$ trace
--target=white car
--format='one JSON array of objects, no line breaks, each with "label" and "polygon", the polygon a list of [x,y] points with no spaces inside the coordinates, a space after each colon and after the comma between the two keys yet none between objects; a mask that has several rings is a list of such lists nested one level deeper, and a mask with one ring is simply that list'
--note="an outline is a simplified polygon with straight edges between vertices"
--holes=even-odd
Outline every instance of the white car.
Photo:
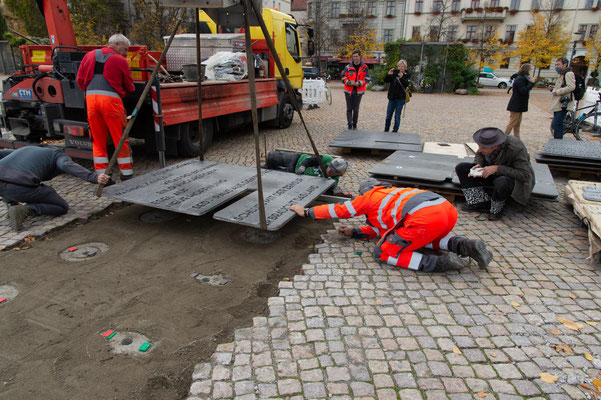
[{"label": "white car", "polygon": [[507,88],[509,85],[509,79],[504,78],[500,78],[491,73],[485,72],[481,72],[479,75],[479,83],[484,86],[497,87],[503,89]]}]

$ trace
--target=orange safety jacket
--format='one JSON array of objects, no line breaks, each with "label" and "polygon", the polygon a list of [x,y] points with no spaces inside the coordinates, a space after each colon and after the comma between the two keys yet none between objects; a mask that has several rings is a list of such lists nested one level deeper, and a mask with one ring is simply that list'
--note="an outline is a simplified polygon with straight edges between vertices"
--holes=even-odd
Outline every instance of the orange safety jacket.
[{"label": "orange safety jacket", "polygon": [[316,206],[308,210],[308,216],[314,219],[321,219],[336,218],[343,219],[363,215],[367,217],[367,225],[360,228],[361,238],[366,240],[376,237],[382,237],[388,231],[402,225],[407,214],[411,214],[421,207],[430,205],[437,201],[442,202],[446,200],[439,195],[431,192],[413,188],[401,188],[377,186],[363,195],[342,203]]},{"label": "orange safety jacket", "polygon": [[[352,95],[353,89],[357,88],[356,89],[358,94],[362,95],[365,91],[369,77],[369,68],[365,63],[361,62],[357,68],[353,62],[345,67],[343,74],[344,92]],[[351,86],[349,83],[352,81],[358,81],[360,84],[360,86]]]}]

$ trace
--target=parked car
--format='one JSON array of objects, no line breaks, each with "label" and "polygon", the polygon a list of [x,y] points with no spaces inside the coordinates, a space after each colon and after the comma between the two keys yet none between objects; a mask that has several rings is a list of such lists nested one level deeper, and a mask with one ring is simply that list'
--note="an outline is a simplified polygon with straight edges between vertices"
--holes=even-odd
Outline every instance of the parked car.
[{"label": "parked car", "polygon": [[485,72],[481,72],[479,75],[479,83],[484,86],[493,87],[497,87],[503,89],[508,87],[509,83],[509,79],[504,78],[500,78],[495,75],[491,73]]},{"label": "parked car", "polygon": [[318,68],[317,67],[309,66],[303,66],[302,68],[304,75],[304,79],[316,79],[320,78],[320,72]]}]

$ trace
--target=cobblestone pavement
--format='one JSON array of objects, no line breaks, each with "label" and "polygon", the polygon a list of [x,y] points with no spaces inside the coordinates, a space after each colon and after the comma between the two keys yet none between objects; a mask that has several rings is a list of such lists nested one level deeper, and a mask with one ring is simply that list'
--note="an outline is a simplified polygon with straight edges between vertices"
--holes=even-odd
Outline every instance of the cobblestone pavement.
[{"label": "cobblestone pavement", "polygon": [[[455,233],[485,240],[495,255],[488,271],[481,271],[473,264],[461,273],[433,275],[420,274],[375,263],[371,255],[372,244],[343,239],[328,231],[302,268],[302,274],[280,283],[280,295],[269,299],[269,315],[255,317],[253,326],[236,331],[234,342],[220,344],[209,362],[196,365],[189,399],[251,398],[332,399],[519,399],[523,398],[576,399],[590,398],[595,379],[601,382],[601,278],[598,266],[591,266],[586,259],[588,244],[586,231],[564,202],[555,203],[532,201],[524,212],[509,210],[502,222],[476,221],[472,215],[461,212]],[[433,95],[415,94],[401,124],[401,131],[419,133],[423,141],[470,142],[473,131],[485,126],[504,127],[508,120],[506,92],[488,89],[478,96]],[[93,187],[70,177],[60,177],[51,183],[73,206],[68,216],[58,219],[36,219],[31,230],[18,235],[10,233],[0,211],[0,244],[6,246],[21,240],[23,235],[36,234],[104,208],[112,201],[93,197]],[[346,127],[345,103],[340,83],[331,84],[333,104],[302,112],[320,151],[341,154],[328,148],[329,141]],[[253,166],[253,140],[249,129],[218,137],[205,157],[209,160]],[[549,137],[550,116],[542,109],[548,103],[549,93],[533,92],[529,112],[523,116],[522,138],[531,152],[540,150]],[[359,128],[371,130],[383,129],[387,93],[368,92],[362,101]],[[268,151],[277,148],[306,150],[310,148],[297,117],[292,127],[285,130],[264,130]],[[350,162],[349,171],[341,181],[342,190],[354,192],[360,180],[368,176],[368,169],[384,157],[363,153],[344,155]],[[153,159],[136,160],[137,171],[157,168]],[[555,383],[544,383],[539,377],[543,371],[559,378]],[[558,316],[578,323],[573,331],[559,321]],[[556,175],[557,188],[563,191],[567,178]],[[352,219],[349,224],[359,226],[361,219]]]}]

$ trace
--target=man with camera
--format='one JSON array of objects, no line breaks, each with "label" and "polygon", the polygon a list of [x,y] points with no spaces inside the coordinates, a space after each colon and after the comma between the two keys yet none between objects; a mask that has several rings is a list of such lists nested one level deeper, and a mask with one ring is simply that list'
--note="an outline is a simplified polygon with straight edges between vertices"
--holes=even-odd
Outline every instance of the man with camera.
[{"label": "man with camera", "polygon": [[551,125],[551,131],[555,139],[563,139],[564,133],[564,123],[568,109],[573,109],[574,103],[573,92],[576,87],[576,81],[574,73],[571,67],[568,67],[570,61],[565,58],[558,58],[555,63],[555,69],[559,76],[556,81],[554,86],[547,86],[553,92],[553,98],[548,112],[553,112],[554,116]]}]

